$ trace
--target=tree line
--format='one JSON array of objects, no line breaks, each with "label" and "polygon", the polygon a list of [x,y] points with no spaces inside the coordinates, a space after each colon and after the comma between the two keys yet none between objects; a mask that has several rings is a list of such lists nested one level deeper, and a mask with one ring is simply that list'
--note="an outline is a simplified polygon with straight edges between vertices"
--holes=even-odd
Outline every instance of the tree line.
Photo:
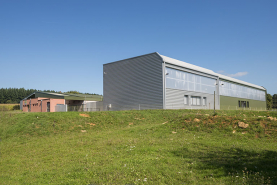
[{"label": "tree line", "polygon": [[[0,103],[3,104],[7,104],[20,103],[21,100],[31,94],[39,90],[33,89],[15,88],[1,88],[0,91]],[[46,90],[45,91],[50,92],[54,92],[56,91],[50,90]]]},{"label": "tree line", "polygon": [[267,106],[268,111],[269,110],[273,108],[273,109],[277,109],[277,94],[274,94],[273,96],[269,94],[268,93],[266,98]]},{"label": "tree line", "polygon": [[[0,104],[11,104],[20,103],[21,100],[28,96],[37,91],[41,91],[42,90],[33,89],[15,88],[1,88],[0,91]],[[78,94],[83,94],[77,91],[68,91],[65,93]],[[61,91],[48,90],[44,90],[44,92],[48,92],[61,93]],[[84,93],[87,94],[95,95],[94,93]]]}]

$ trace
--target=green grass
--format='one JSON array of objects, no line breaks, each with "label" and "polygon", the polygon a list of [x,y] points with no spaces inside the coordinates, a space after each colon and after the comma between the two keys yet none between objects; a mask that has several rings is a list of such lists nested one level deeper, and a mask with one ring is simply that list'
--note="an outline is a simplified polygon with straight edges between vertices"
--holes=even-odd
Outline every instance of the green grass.
[{"label": "green grass", "polygon": [[[95,112],[86,113],[91,117],[80,116],[78,112],[56,113],[34,113],[0,112],[0,147],[1,151],[0,164],[0,184],[277,184],[277,121],[271,120],[266,116],[277,117],[277,112],[237,111],[217,111],[217,115],[213,117],[213,111],[199,110],[145,110],[141,111]],[[242,121],[250,125],[245,129],[238,127],[238,122]]]}]

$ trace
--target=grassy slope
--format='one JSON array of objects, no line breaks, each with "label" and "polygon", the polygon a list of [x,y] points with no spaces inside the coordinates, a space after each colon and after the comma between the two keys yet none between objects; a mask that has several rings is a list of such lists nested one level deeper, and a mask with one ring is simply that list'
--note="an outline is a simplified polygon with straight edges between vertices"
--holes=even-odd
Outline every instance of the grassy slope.
[{"label": "grassy slope", "polygon": [[[90,117],[81,117],[78,112],[58,113],[12,113],[4,112],[0,113],[0,145],[1,149],[0,168],[0,183],[5,184],[137,184],[234,184],[277,184],[277,133],[277,122],[261,116],[277,116],[276,112],[219,111],[217,116],[211,116],[212,112],[201,110],[146,110],[144,111],[95,112],[89,112]],[[244,129],[236,127],[239,120],[249,124],[248,128]]]}]

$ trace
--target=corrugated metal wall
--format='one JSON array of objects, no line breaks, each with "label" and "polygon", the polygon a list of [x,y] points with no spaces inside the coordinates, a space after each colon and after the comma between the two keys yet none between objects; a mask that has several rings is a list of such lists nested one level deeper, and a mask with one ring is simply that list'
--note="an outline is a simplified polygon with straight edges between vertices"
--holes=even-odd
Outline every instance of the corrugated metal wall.
[{"label": "corrugated metal wall", "polygon": [[[214,95],[205,93],[189,91],[181,90],[166,88],[166,109],[214,109]],[[188,95],[188,100],[191,98],[189,97],[191,96],[195,96],[206,97],[206,106],[203,106],[201,100],[201,104],[200,106],[196,105],[190,105],[190,101],[189,100],[188,103],[188,105],[185,105],[184,102],[184,96],[187,95]],[[217,96],[216,97],[216,109],[219,109],[220,107]]]},{"label": "corrugated metal wall", "polygon": [[155,53],[145,55],[103,65],[103,96],[104,110],[119,110],[142,109],[163,109],[163,76],[162,61],[159,55]]}]

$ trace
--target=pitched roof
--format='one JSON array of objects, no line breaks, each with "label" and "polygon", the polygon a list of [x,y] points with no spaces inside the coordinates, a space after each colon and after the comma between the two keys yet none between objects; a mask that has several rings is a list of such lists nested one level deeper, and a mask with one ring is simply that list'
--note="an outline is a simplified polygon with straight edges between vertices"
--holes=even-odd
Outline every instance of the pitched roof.
[{"label": "pitched roof", "polygon": [[79,94],[75,94],[59,93],[47,92],[37,91],[24,98],[23,100],[31,98],[43,97],[48,98],[58,99],[75,100],[79,100],[96,101],[102,101],[102,97],[101,95],[97,95]]}]

